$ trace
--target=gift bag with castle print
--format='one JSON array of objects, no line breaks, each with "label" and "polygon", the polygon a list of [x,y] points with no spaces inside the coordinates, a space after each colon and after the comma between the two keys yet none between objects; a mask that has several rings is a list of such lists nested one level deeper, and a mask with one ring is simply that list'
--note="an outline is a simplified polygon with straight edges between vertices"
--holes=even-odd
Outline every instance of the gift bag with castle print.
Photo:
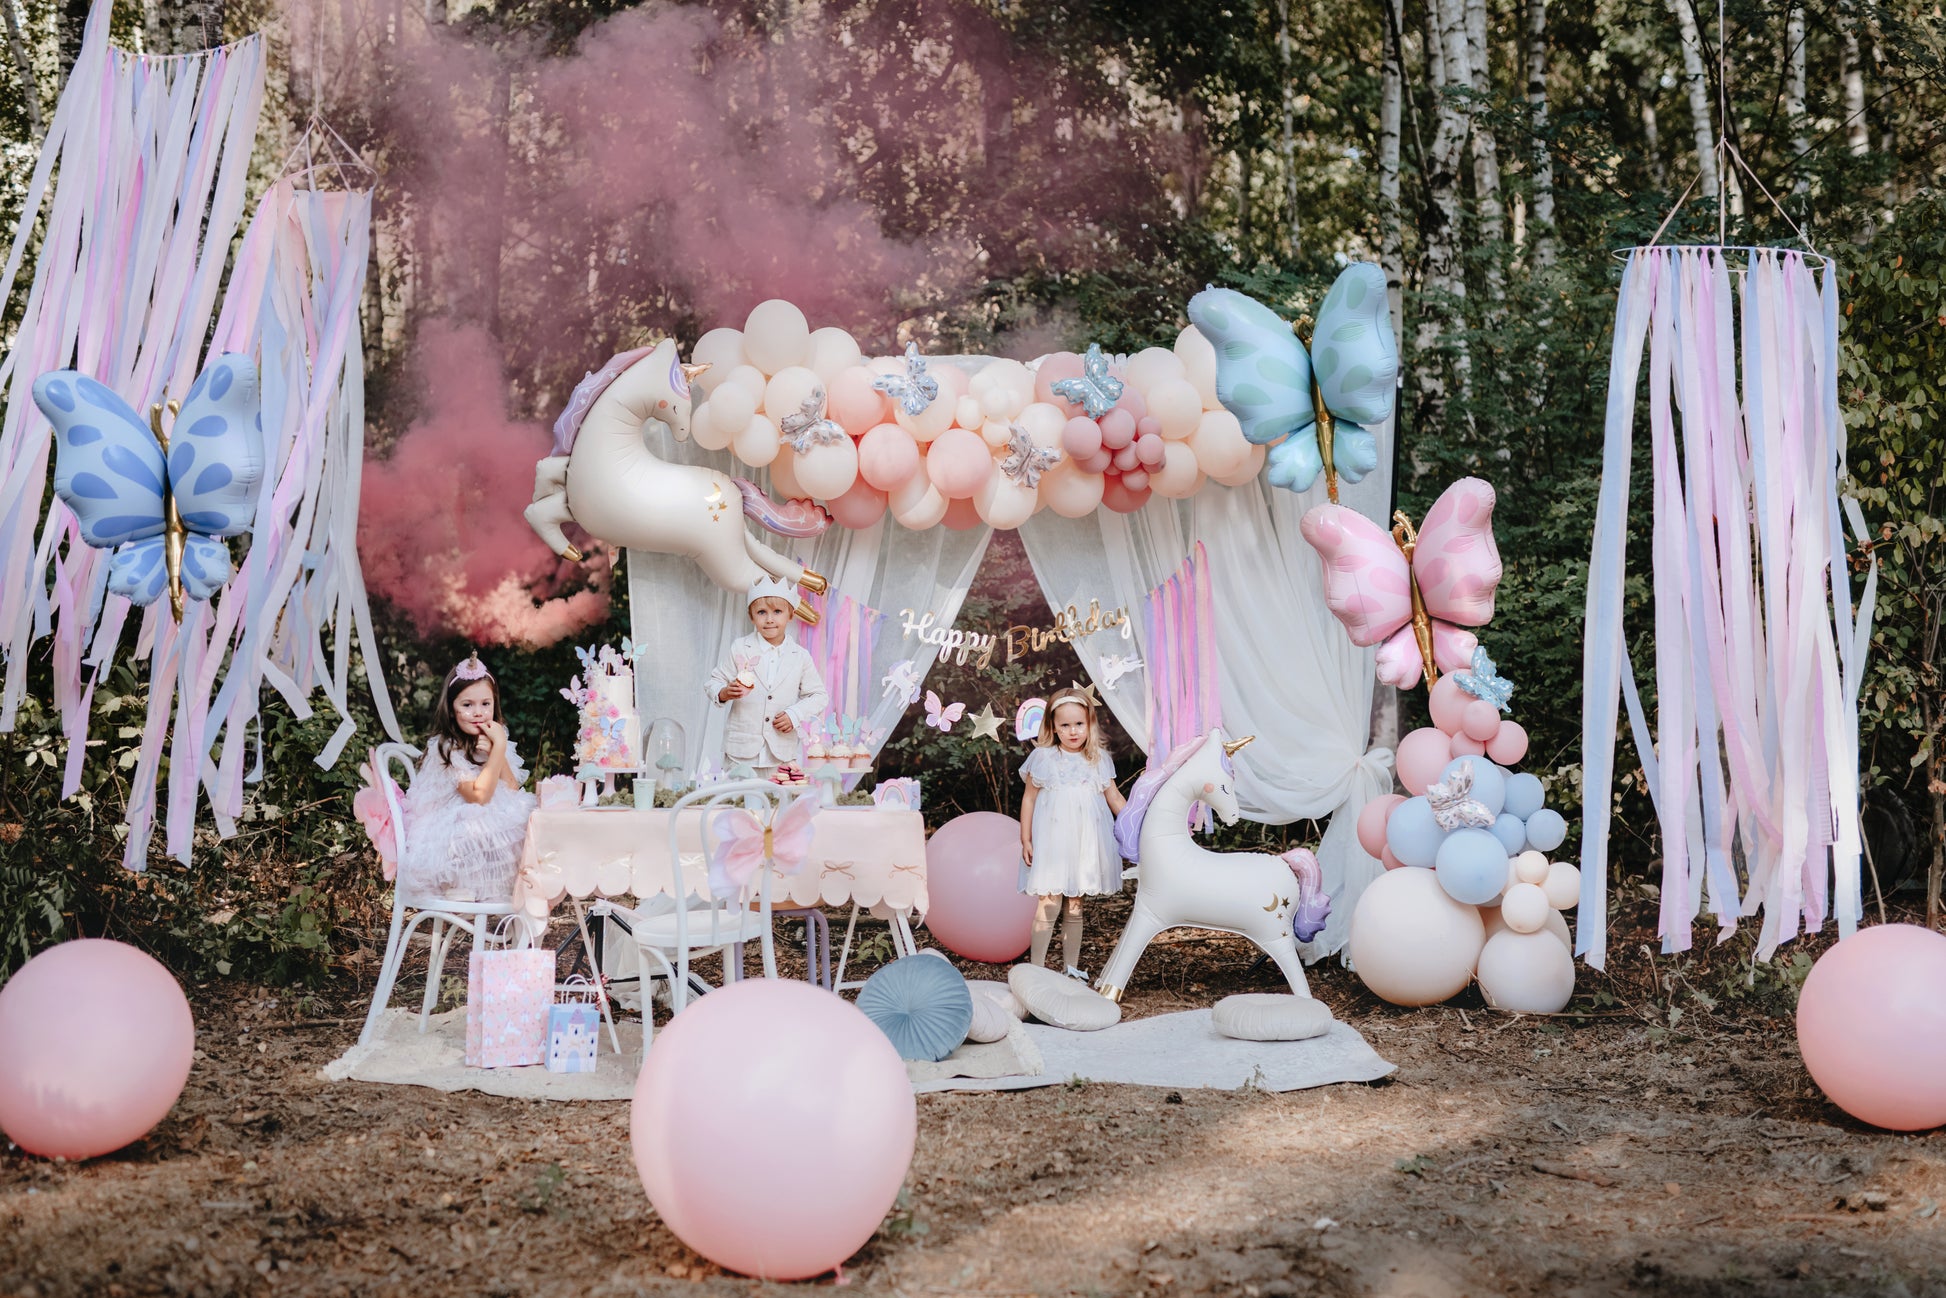
[{"label": "gift bag with castle print", "polygon": [[549,1012],[554,1003],[556,952],[542,949],[482,948],[476,946],[470,956],[467,1007],[467,1035],[464,1061],[467,1066],[491,1068],[537,1064],[545,1062]]},{"label": "gift bag with castle print", "polygon": [[551,1073],[591,1073],[596,1071],[596,1056],[601,1017],[597,990],[579,974],[560,987],[557,1000],[549,1009],[546,1066]]}]

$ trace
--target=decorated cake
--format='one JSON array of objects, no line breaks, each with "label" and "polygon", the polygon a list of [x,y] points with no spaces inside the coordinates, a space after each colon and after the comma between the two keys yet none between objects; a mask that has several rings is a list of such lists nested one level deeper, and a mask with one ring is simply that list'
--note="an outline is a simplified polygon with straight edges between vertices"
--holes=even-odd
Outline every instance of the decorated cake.
[{"label": "decorated cake", "polygon": [[579,711],[575,758],[581,771],[632,770],[641,765],[642,727],[636,707],[633,664],[638,654],[626,639],[621,652],[604,645],[597,651],[585,648],[576,649],[584,670],[561,692]]}]

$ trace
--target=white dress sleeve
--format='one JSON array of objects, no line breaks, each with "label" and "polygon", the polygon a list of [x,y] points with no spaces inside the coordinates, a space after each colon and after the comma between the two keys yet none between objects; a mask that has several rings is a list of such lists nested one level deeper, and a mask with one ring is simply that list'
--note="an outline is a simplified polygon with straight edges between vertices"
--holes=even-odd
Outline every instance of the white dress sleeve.
[{"label": "white dress sleeve", "polygon": [[1023,782],[1037,789],[1044,789],[1047,785],[1049,775],[1048,766],[1052,749],[1036,746],[1021,767],[1020,775]]},{"label": "white dress sleeve", "polygon": [[1096,772],[1100,788],[1104,791],[1116,784],[1116,772],[1111,754],[1104,748],[1099,752],[1096,764]]}]

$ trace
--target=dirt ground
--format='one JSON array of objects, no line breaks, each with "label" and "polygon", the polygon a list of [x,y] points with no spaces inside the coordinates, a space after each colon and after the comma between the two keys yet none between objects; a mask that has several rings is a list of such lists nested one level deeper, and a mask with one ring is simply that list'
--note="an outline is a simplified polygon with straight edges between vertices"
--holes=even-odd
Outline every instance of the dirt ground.
[{"label": "dirt ground", "polygon": [[[919,1142],[902,1202],[841,1277],[850,1291],[873,1294],[1230,1295],[1946,1294],[1946,1131],[1906,1138],[1864,1129],[1824,1102],[1799,1064],[1788,1022],[1763,1005],[1669,1016],[1645,950],[1635,974],[1584,975],[1580,1017],[1510,1018],[1485,1011],[1472,993],[1438,1009],[1385,1007],[1335,964],[1313,969],[1313,990],[1400,1069],[1391,1080],[1281,1095],[1083,1085],[919,1098]],[[198,990],[199,1058],[181,1103],[149,1138],[116,1156],[77,1166],[0,1154],[0,1295],[590,1295],[751,1293],[782,1289],[722,1273],[677,1242],[651,1210],[630,1161],[625,1103],[565,1105],[318,1080],[318,1069],[354,1041],[363,1004],[349,984],[340,1003],[230,986]],[[1207,1005],[1230,992],[1278,987],[1242,942],[1210,934],[1152,950],[1138,970],[1126,1010],[1136,1016]],[[1107,910],[1092,916],[1087,964],[1098,967],[1119,925]]]}]

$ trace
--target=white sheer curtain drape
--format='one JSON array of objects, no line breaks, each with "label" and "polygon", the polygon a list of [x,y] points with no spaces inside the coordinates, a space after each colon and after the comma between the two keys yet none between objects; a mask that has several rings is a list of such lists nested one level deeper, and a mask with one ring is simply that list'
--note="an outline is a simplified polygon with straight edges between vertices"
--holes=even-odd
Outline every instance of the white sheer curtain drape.
[{"label": "white sheer curtain drape", "polygon": [[[1297,530],[1302,513],[1325,499],[1323,483],[1301,495],[1271,487],[1262,478],[1239,489],[1209,484],[1187,501],[1155,499],[1131,515],[1105,510],[1075,521],[1042,512],[1019,530],[1031,564],[1051,606],[1075,604],[1085,613],[1090,598],[1129,606],[1135,641],[1146,665],[1154,658],[1142,609],[1146,594],[1173,573],[1198,539],[1205,543],[1215,595],[1214,618],[1223,724],[1232,735],[1256,734],[1256,742],[1239,757],[1239,790],[1246,817],[1269,823],[1331,817],[1318,854],[1334,907],[1328,926],[1303,952],[1311,961],[1342,948],[1357,898],[1383,868],[1356,843],[1355,819],[1367,801],[1391,789],[1391,752],[1367,748],[1374,683],[1372,651],[1355,647],[1324,603],[1319,562]],[[1099,693],[1129,733],[1146,749],[1149,744],[1148,697],[1151,684],[1146,669]],[[1341,502],[1377,519],[1388,509],[1389,487],[1377,474],[1358,485],[1341,487]],[[1094,680],[1104,657],[1129,651],[1119,634],[1109,631],[1077,640],[1074,648]]]},{"label": "white sheer curtain drape", "polygon": [[[901,659],[912,658],[922,680],[936,658],[937,648],[900,636],[900,609],[937,612],[936,625],[952,626],[991,538],[985,525],[959,532],[941,527],[913,533],[886,517],[877,525],[857,532],[834,525],[819,537],[803,540],[765,535],[768,542],[830,579],[832,596],[845,595],[886,615],[871,661],[860,673],[874,702],[867,723],[889,735],[906,708],[902,698],[885,696],[876,685]],[[721,590],[686,558],[629,549],[627,559],[632,640],[649,648],[636,673],[637,703],[645,728],[658,716],[680,722],[688,742],[688,774],[706,760],[720,762],[727,709],[708,705],[703,686],[710,669],[726,659],[732,640],[750,630],[744,596]],[[704,464],[750,478],[770,490],[769,474],[734,462],[728,452],[710,452],[675,440],[658,424],[644,435],[655,452],[673,462]]]}]

